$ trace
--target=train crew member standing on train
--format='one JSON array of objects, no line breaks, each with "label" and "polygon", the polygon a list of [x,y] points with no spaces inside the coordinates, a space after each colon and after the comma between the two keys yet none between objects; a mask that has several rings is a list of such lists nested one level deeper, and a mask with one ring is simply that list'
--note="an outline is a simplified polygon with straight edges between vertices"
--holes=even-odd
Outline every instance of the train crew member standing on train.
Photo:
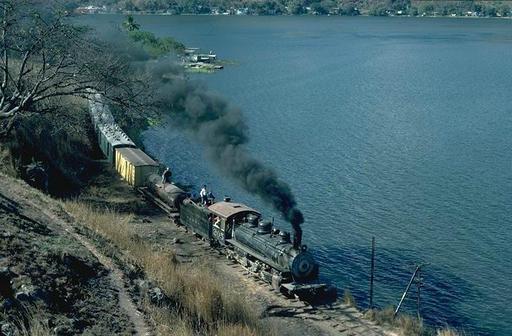
[{"label": "train crew member standing on train", "polygon": [[200,192],[200,195],[202,203],[205,205],[207,204],[207,197],[208,191],[207,193],[206,185],[203,185],[203,187]]},{"label": "train crew member standing on train", "polygon": [[211,191],[210,190],[207,194],[207,198],[210,205],[214,203],[215,197]]},{"label": "train crew member standing on train", "polygon": [[167,167],[163,173],[162,176],[162,187],[165,187],[166,183],[171,183],[171,181],[172,173],[169,167]]}]

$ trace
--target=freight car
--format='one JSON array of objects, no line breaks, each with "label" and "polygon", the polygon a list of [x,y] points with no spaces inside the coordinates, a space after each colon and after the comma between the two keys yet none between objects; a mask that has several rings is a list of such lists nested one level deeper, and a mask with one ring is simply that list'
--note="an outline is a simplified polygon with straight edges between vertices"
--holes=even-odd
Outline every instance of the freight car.
[{"label": "freight car", "polygon": [[[203,205],[173,183],[161,184],[161,177],[157,174],[159,167],[157,163],[141,150],[137,148],[117,125],[107,107],[101,103],[101,96],[94,95],[94,99],[90,102],[91,117],[99,138],[102,151],[121,177],[174,218],[179,224],[183,225],[207,241],[213,246],[221,248],[229,259],[235,260],[251,272],[270,284],[276,289],[288,295],[298,295],[304,298],[315,299],[326,295],[333,297],[336,289],[318,281],[319,268],[313,256],[301,242],[301,236],[294,238],[299,240],[292,244],[290,237],[290,233],[274,228],[272,222],[263,219],[261,213],[243,204],[233,202],[228,198],[210,205]],[[107,127],[116,135],[106,132]]]},{"label": "freight car", "polygon": [[89,102],[89,107],[92,123],[94,128],[97,133],[97,137],[99,147],[109,163],[120,175],[126,182],[135,187],[139,187],[145,185],[148,177],[152,174],[158,173],[159,165],[145,153],[141,150],[137,148],[135,144],[117,124],[107,105],[103,101],[101,95],[92,93]]},{"label": "freight car", "polygon": [[114,124],[115,122],[114,118],[110,111],[109,107],[104,103],[101,95],[96,93],[91,95],[91,99],[89,101],[90,114],[95,131],[98,132],[98,126],[106,124]]},{"label": "freight car", "polygon": [[146,185],[147,179],[150,175],[158,173],[159,169],[159,165],[151,158],[148,155],[138,148],[116,148],[115,153],[115,168],[122,178],[134,187],[140,187]]},{"label": "freight car", "polygon": [[99,146],[109,163],[115,166],[116,153],[116,149],[125,148],[134,148],[136,147],[132,140],[127,136],[117,124],[113,123],[107,123],[98,125],[98,142]]},{"label": "freight car", "polygon": [[115,157],[116,159],[115,150],[118,148],[136,148],[135,144],[116,123],[114,118],[110,111],[109,107],[104,103],[100,94],[92,94],[89,103],[89,108],[92,122],[95,132],[96,130],[98,145],[110,164],[115,165]]}]

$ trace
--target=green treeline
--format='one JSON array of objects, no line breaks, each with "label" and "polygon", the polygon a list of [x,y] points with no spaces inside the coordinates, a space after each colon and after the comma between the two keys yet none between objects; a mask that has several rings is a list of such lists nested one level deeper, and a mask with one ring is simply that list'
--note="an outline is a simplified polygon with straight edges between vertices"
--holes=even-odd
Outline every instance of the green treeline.
[{"label": "green treeline", "polygon": [[118,12],[143,12],[177,14],[219,14],[242,15],[347,15],[351,16],[358,15],[388,16],[399,15],[424,16],[465,16],[488,17],[511,17],[512,1],[446,1],[402,0],[74,0],[74,7],[92,6],[103,7],[99,10]]}]

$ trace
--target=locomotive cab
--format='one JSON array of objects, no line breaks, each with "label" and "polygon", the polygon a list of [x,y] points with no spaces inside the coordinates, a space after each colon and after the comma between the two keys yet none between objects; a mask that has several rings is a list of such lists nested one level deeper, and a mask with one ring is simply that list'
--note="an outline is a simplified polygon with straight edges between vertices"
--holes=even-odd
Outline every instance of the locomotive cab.
[{"label": "locomotive cab", "polygon": [[247,217],[250,216],[257,218],[261,218],[261,214],[255,210],[243,204],[224,201],[211,204],[208,208],[212,216],[213,238],[222,245],[225,245],[227,239],[231,239],[233,235],[233,231],[235,227],[244,223]]}]

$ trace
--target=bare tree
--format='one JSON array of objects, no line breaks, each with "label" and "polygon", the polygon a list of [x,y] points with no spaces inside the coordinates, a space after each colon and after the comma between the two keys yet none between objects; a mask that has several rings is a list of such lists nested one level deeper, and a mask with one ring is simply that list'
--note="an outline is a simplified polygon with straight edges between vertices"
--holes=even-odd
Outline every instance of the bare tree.
[{"label": "bare tree", "polygon": [[113,102],[129,108],[141,108],[143,97],[146,93],[143,81],[130,76],[129,63],[120,56],[109,52],[107,47],[92,39],[85,28],[76,26],[70,23],[64,12],[42,9],[36,2],[28,0],[0,0],[0,137],[6,137],[22,115],[51,113],[61,97],[66,96],[89,97],[92,90],[102,93],[105,97]]}]

